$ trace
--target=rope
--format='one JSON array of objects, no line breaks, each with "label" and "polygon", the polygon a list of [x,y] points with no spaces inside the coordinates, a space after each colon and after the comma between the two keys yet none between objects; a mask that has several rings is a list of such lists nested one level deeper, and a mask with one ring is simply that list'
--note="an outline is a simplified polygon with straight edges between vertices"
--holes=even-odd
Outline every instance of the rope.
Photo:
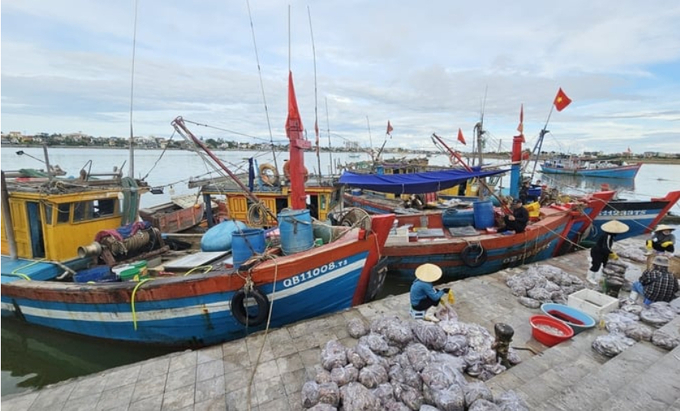
[{"label": "rope", "polygon": [[193,273],[195,271],[201,269],[203,269],[203,272],[200,274],[206,274],[211,271],[212,271],[213,267],[212,265],[205,265],[203,266],[198,266],[193,268],[185,273],[184,276],[186,276]]},{"label": "rope", "polygon": [[163,150],[160,155],[151,168],[144,177],[141,178],[141,180],[145,180],[149,175],[155,168],[159,162],[161,160],[167,149],[170,145],[169,143],[173,138],[176,132],[176,130],[174,130]]},{"label": "rope", "polygon": [[135,296],[137,291],[140,286],[146,282],[152,280],[148,278],[140,281],[134,288],[131,297],[131,309],[133,321],[133,327],[136,332],[137,329],[137,323],[135,305]]},{"label": "rope", "polygon": [[[276,292],[276,285],[278,274],[278,261],[275,256],[271,255],[267,257],[273,260],[275,265],[275,271],[274,276],[272,294],[271,292],[272,298],[270,301],[270,307],[269,311],[262,344],[260,347],[256,361],[254,365],[253,370],[249,379],[247,391],[248,404],[247,406],[249,411],[251,410],[251,393],[252,385],[254,378],[256,372],[259,365],[262,353],[266,343],[270,326]],[[248,278],[250,280],[250,274]]]}]

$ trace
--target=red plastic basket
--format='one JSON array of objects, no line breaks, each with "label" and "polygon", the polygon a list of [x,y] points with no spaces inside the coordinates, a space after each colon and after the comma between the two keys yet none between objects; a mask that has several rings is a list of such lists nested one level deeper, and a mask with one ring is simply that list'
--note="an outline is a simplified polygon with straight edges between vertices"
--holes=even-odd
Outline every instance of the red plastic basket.
[{"label": "red plastic basket", "polygon": [[[572,328],[565,323],[552,317],[544,315],[536,315],[531,317],[529,321],[532,328],[532,334],[533,338],[545,345],[551,347],[573,337],[574,333]],[[545,329],[549,327],[558,330],[560,334],[550,332]],[[539,328],[543,326],[544,329]]]}]

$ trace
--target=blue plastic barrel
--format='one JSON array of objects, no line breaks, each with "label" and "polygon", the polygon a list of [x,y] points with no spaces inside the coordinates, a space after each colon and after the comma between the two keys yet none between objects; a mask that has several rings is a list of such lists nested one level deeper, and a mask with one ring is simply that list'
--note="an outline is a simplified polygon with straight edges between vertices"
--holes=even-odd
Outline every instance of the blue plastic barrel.
[{"label": "blue plastic barrel", "polygon": [[201,239],[201,251],[229,251],[232,246],[232,233],[240,228],[240,229],[244,229],[247,227],[243,222],[230,220],[227,220],[212,227],[205,233]]},{"label": "blue plastic barrel", "polygon": [[476,229],[485,229],[494,226],[495,219],[494,218],[494,211],[492,201],[488,200],[484,200],[473,203],[474,217],[474,225]]},{"label": "blue plastic barrel", "polygon": [[279,226],[281,247],[284,254],[288,255],[311,249],[314,244],[314,240],[311,216],[309,210],[296,210],[284,209],[277,216]]},{"label": "blue plastic barrel", "polygon": [[102,265],[80,271],[75,274],[73,278],[74,282],[78,283],[97,282],[107,282],[116,280],[116,276],[112,272],[110,267],[106,265]]},{"label": "blue plastic barrel", "polygon": [[473,209],[464,209],[460,210],[454,209],[446,209],[442,214],[442,224],[444,228],[470,226],[474,225],[474,213]]},{"label": "blue plastic barrel", "polygon": [[255,253],[262,254],[265,249],[265,239],[264,230],[260,228],[250,228],[239,231],[234,231],[232,234],[232,246],[233,266],[237,268],[251,257]]}]

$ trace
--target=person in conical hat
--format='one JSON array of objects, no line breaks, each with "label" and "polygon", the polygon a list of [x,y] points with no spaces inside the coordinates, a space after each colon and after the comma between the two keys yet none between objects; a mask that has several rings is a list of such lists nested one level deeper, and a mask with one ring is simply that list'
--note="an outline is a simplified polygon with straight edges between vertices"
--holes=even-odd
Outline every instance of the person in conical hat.
[{"label": "person in conical hat", "polygon": [[644,296],[644,305],[652,304],[652,302],[663,301],[669,302],[674,299],[679,288],[678,283],[673,274],[668,271],[669,261],[667,257],[660,255],[656,255],[653,260],[651,269],[645,270],[638,280],[632,284],[631,291],[629,299],[636,303],[638,295]]},{"label": "person in conical hat", "polygon": [[612,220],[600,226],[602,231],[595,244],[590,250],[591,260],[591,266],[588,271],[586,277],[588,282],[592,284],[597,284],[601,277],[600,269],[605,267],[610,258],[615,259],[619,258],[612,249],[616,234],[622,234],[628,231],[629,227],[625,224],[616,220]]},{"label": "person in conical hat", "polygon": [[449,293],[449,288],[445,288],[441,290],[435,290],[433,283],[441,278],[442,274],[441,268],[433,264],[427,263],[421,265],[416,269],[415,274],[416,278],[413,283],[410,289],[410,298],[411,308],[416,311],[425,311],[425,320],[434,321],[439,321],[434,314],[435,309],[443,295]]},{"label": "person in conical hat", "polygon": [[649,251],[653,250],[657,252],[668,252],[672,253],[675,251],[674,246],[675,240],[675,236],[671,233],[675,228],[670,226],[663,224],[656,226],[650,237],[646,242],[646,246]]}]

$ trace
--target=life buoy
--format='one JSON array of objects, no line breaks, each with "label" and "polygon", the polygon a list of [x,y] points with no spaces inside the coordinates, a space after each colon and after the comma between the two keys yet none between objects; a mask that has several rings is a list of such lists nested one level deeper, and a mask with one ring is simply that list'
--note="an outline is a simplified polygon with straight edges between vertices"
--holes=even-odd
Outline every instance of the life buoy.
[{"label": "life buoy", "polygon": [[[284,178],[289,181],[290,181],[290,164],[288,160],[284,161],[283,170]],[[308,181],[309,176],[309,172],[305,166],[303,166],[304,168],[304,182]]]},{"label": "life buoy", "polygon": [[272,186],[279,184],[279,174],[277,169],[272,165],[268,163],[264,163],[259,166],[259,171],[262,182],[267,185]]},{"label": "life buoy", "polygon": [[468,244],[461,252],[461,259],[465,265],[471,268],[479,267],[486,261],[487,257],[487,251],[481,245],[477,244]]},{"label": "life buoy", "polygon": [[[253,287],[249,292],[246,292],[245,288],[238,290],[233,296],[231,302],[231,312],[233,317],[240,323],[247,326],[259,326],[266,320],[269,313],[270,303],[266,295],[262,293],[259,289]],[[257,311],[254,315],[250,313],[244,304],[247,297],[253,298],[257,306]]]},{"label": "life buoy", "polygon": [[249,225],[256,226],[260,226],[260,227],[265,225],[267,221],[267,209],[265,205],[260,203],[256,203],[251,205],[248,210],[247,216],[247,220]]}]

